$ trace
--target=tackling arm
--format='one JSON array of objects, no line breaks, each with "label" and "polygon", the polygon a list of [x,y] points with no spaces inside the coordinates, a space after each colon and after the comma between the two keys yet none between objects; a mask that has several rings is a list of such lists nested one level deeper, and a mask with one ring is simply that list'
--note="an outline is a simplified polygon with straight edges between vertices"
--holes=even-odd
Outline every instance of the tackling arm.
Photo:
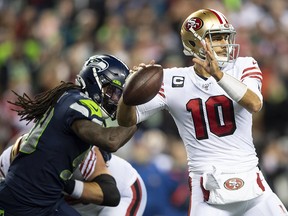
[{"label": "tackling arm", "polygon": [[121,97],[118,104],[117,111],[117,120],[119,125],[127,127],[134,125],[136,125],[137,121],[136,111],[136,107],[134,106],[129,106],[123,103],[123,97]]},{"label": "tackling arm", "polygon": [[93,153],[96,158],[96,165],[92,169],[93,172],[86,177],[86,174],[84,177],[83,172],[87,173],[87,169],[79,170],[83,176],[88,182],[83,182],[75,179],[80,178],[74,173],[74,179],[68,180],[65,186],[64,191],[77,200],[67,199],[68,203],[72,204],[81,202],[86,203],[92,203],[100,205],[111,206],[117,206],[120,201],[120,193],[117,187],[116,182],[113,176],[109,172],[105,162],[99,149],[94,147],[90,151],[83,163],[89,163],[90,158],[93,158]]},{"label": "tackling arm", "polygon": [[87,143],[97,146],[102,149],[109,152],[114,152],[116,151],[126,143],[127,143],[129,139],[133,136],[137,129],[137,128],[136,124],[130,127],[124,127],[120,126],[116,127],[110,127],[106,128],[91,121],[83,119],[79,120],[75,120],[72,125],[72,129],[77,135],[80,138]]}]

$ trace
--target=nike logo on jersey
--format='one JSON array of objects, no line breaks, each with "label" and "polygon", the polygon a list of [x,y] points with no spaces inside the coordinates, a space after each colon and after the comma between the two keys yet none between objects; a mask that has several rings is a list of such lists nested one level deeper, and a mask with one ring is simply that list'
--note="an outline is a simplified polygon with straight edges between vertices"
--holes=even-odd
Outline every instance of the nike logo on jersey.
[{"label": "nike logo on jersey", "polygon": [[184,85],[185,77],[181,76],[173,76],[172,79],[172,87],[184,87]]},{"label": "nike logo on jersey", "polygon": [[257,64],[257,61],[253,60],[252,63],[253,65]]}]

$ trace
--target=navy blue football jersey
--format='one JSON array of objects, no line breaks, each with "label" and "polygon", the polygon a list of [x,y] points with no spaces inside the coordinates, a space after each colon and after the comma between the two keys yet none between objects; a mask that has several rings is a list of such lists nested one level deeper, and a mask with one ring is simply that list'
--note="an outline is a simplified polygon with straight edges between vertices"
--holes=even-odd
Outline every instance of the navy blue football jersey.
[{"label": "navy blue football jersey", "polygon": [[85,95],[78,90],[69,90],[62,95],[57,102],[57,104],[46,112],[42,119],[37,122],[24,140],[19,153],[11,165],[5,181],[8,186],[12,190],[19,201],[29,205],[46,206],[50,206],[61,198],[61,194],[65,180],[70,178],[74,170],[83,159],[90,148],[89,144],[84,142],[78,138],[71,128],[72,123],[78,119],[86,119],[102,125],[103,123],[102,114],[99,106]]}]

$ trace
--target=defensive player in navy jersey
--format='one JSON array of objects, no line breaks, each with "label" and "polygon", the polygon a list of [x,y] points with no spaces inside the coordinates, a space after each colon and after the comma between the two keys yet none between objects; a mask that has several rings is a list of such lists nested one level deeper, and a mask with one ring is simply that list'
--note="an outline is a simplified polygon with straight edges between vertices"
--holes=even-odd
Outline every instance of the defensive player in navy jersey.
[{"label": "defensive player in navy jersey", "polygon": [[[92,216],[90,215],[107,216],[111,215],[126,216],[130,215],[137,216],[142,216],[146,206],[147,197],[147,193],[145,185],[139,173],[125,160],[115,155],[99,149],[95,146],[93,146],[88,153],[85,158],[74,172],[72,177],[67,185],[64,189],[68,194],[65,198],[68,204],[78,211],[83,216]],[[112,185],[111,192],[112,198],[117,196],[117,191],[112,191],[118,188],[120,195],[120,203],[116,206],[109,206],[109,202],[103,205],[103,194],[99,184],[92,180],[102,174],[108,174],[114,177],[117,184],[117,188]],[[8,148],[6,148],[0,156],[0,181],[4,180],[11,163],[17,155],[21,145],[21,141],[25,139],[26,133],[22,136],[18,137],[16,141],[12,141]],[[82,185],[83,181],[84,187],[79,191],[79,185]]]},{"label": "defensive player in navy jersey", "polygon": [[[35,124],[23,142],[16,157],[12,162],[4,182],[0,183],[0,214],[7,216],[38,215],[65,215],[69,216],[80,215],[64,201],[62,190],[71,177],[74,170],[80,163],[93,145],[98,146],[107,151],[114,152],[128,141],[137,129],[136,126],[128,127],[103,127],[103,118],[107,116],[115,118],[117,104],[120,97],[125,80],[129,74],[129,69],[123,62],[113,56],[107,55],[97,55],[89,58],[85,63],[76,80],[76,84],[63,82],[53,89],[38,95],[33,100],[25,94],[22,96],[18,95],[17,101],[11,103],[19,107],[17,111],[22,120],[33,121]],[[119,190],[114,202],[109,199],[109,195],[115,194],[115,179],[109,175],[104,174],[98,176],[94,179],[102,189],[104,196],[103,204],[117,205],[119,201]]]}]

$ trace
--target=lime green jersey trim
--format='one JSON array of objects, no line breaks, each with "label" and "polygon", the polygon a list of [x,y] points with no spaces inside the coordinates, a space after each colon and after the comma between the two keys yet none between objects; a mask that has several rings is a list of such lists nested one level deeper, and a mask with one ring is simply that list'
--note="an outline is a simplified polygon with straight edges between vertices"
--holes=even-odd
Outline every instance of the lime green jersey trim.
[{"label": "lime green jersey trim", "polygon": [[44,115],[41,120],[38,121],[30,131],[27,137],[26,136],[21,145],[20,152],[24,153],[29,154],[33,153],[35,151],[38,144],[39,140],[42,135],[44,131],[48,125],[54,114],[54,108],[52,108],[50,112],[49,109]]},{"label": "lime green jersey trim", "polygon": [[97,104],[93,101],[89,99],[81,99],[80,102],[91,111],[91,116],[95,115],[101,118],[102,118],[102,113],[100,108],[98,104]]}]

